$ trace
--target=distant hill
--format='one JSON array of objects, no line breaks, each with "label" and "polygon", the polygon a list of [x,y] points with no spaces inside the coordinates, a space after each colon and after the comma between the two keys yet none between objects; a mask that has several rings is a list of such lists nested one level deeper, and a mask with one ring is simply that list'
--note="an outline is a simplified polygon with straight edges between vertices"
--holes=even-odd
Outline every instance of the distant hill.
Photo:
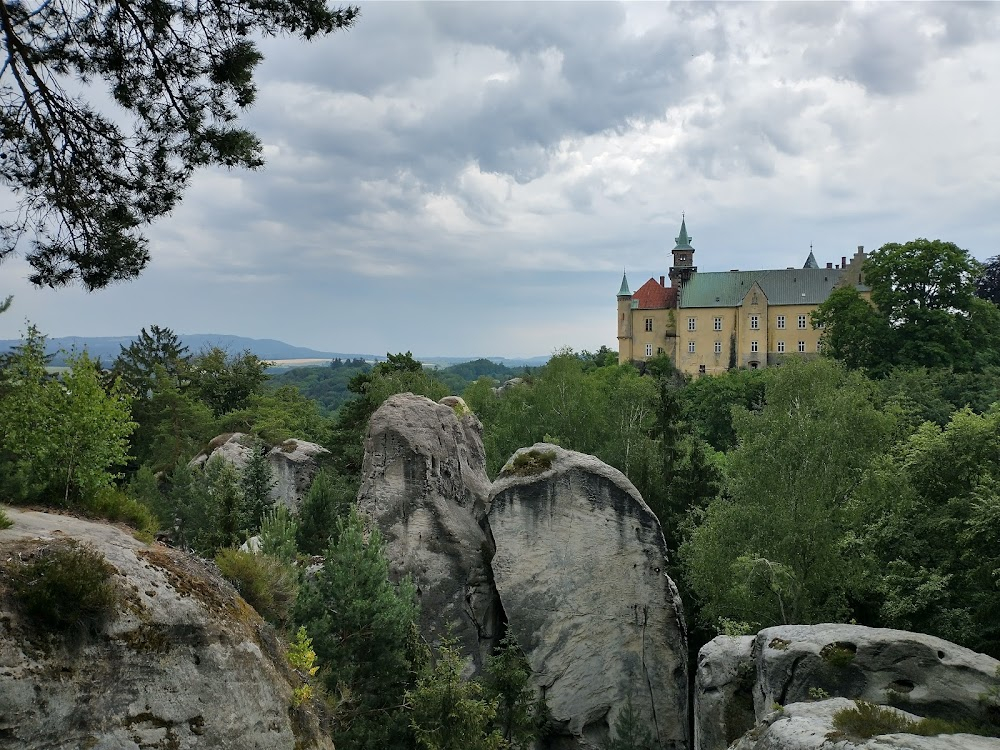
[{"label": "distant hill", "polygon": [[[347,360],[360,358],[369,361],[384,361],[385,354],[330,352],[296,346],[274,339],[257,339],[225,334],[177,334],[193,354],[212,347],[218,347],[232,353],[239,353],[248,350],[264,360],[331,359],[337,358]],[[48,339],[46,351],[54,356],[51,365],[58,366],[65,365],[65,352],[86,350],[92,358],[99,358],[105,366],[109,366],[120,352],[122,346],[127,347],[138,334],[136,336],[116,337],[83,337],[73,336]],[[548,356],[528,358],[482,357],[507,367],[540,366],[549,360]],[[419,360],[431,366],[446,366],[481,359],[476,357],[429,357],[415,356]],[[8,351],[21,343],[18,339],[0,340],[0,353]]]}]

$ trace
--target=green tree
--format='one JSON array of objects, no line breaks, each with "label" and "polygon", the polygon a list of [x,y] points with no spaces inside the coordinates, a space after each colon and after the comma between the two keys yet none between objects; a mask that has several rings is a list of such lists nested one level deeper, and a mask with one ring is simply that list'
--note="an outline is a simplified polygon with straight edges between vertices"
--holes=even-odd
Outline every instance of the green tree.
[{"label": "green tree", "polygon": [[182,388],[163,366],[157,365],[154,369],[150,390],[145,398],[140,400],[134,413],[138,425],[133,437],[133,451],[138,462],[159,471],[169,471],[198,452],[205,442],[220,432],[218,423],[210,408],[197,399],[190,391]]},{"label": "green tree", "polygon": [[358,493],[358,482],[340,475],[329,469],[320,469],[315,476],[299,510],[296,534],[298,549],[305,554],[322,555],[335,538],[336,531],[339,527],[338,520],[347,516]]},{"label": "green tree", "polygon": [[45,338],[32,325],[24,342],[5,371],[5,391],[0,402],[0,427],[4,448],[11,457],[26,500],[32,497],[54,499],[57,495],[65,505],[74,500],[90,500],[103,488],[110,488],[127,460],[128,437],[134,427],[129,415],[129,398],[116,382],[108,393],[102,387],[97,366],[85,353],[68,357],[69,371],[60,379],[48,378],[45,369]]},{"label": "green tree", "polygon": [[243,496],[239,486],[239,474],[230,463],[220,458],[212,458],[201,468],[178,467],[171,475],[168,500],[179,527],[179,545],[211,558],[221,548],[234,546],[244,541],[246,528],[245,517],[242,512]]},{"label": "green tree", "polygon": [[821,343],[824,354],[841,362],[853,369],[864,369],[877,373],[884,373],[891,365],[887,349],[890,345],[891,330],[888,318],[873,307],[854,287],[842,287],[834,290],[812,315],[813,325],[822,328]]},{"label": "green tree", "polygon": [[374,747],[403,750],[412,746],[413,740],[403,699],[406,690],[412,686],[416,668],[415,625],[417,615],[415,588],[405,580],[398,589],[389,581],[388,564],[381,548],[381,537],[376,528],[365,542],[362,519],[353,510],[347,518],[338,519],[336,539],[328,548],[321,571],[301,587],[294,611],[294,620],[311,634],[323,680],[330,693],[339,697],[336,726],[333,733],[334,742],[340,750],[364,750]]},{"label": "green tree", "polygon": [[496,715],[497,702],[484,697],[482,685],[476,680],[463,680],[461,674],[465,662],[453,641],[444,641],[437,647],[433,664],[427,667],[418,679],[415,686],[406,692],[406,702],[410,711],[410,722],[418,748],[425,750],[505,750],[509,746],[498,730],[490,728]]},{"label": "green tree", "polygon": [[250,448],[250,455],[240,474],[239,485],[242,496],[242,500],[239,511],[239,523],[247,535],[253,535],[260,527],[266,512],[274,503],[271,492],[276,483],[266,454],[268,450],[261,442],[254,442]]},{"label": "green tree", "polygon": [[247,407],[254,395],[261,393],[267,377],[266,373],[267,363],[248,350],[238,355],[231,356],[219,347],[213,347],[197,354],[191,360],[189,372],[190,386],[197,397],[211,409],[216,417]]},{"label": "green tree", "polygon": [[991,302],[996,305],[1000,305],[1000,254],[989,259],[983,264],[980,272],[976,280],[976,294],[979,298]]},{"label": "green tree", "polygon": [[629,693],[626,699],[626,703],[615,724],[612,737],[604,744],[604,750],[654,750],[657,744],[645,723],[641,715],[635,708],[632,693]]},{"label": "green tree", "polygon": [[[148,331],[143,327],[138,337],[130,343],[128,347],[120,346],[121,351],[112,366],[112,374],[121,379],[131,389],[137,404],[151,397],[155,385],[165,377],[169,377],[172,383],[178,387],[182,387],[190,357],[188,349],[171,329],[152,325]],[[162,368],[161,373],[156,370]]]},{"label": "green tree", "polygon": [[810,362],[791,362],[766,372],[765,403],[758,411],[736,410],[733,418],[740,445],[728,456],[726,492],[709,504],[703,519],[681,550],[687,576],[709,622],[724,618],[766,625],[834,620],[847,616],[850,595],[858,586],[859,570],[846,546],[852,532],[851,500],[872,460],[890,447],[896,432],[896,417],[876,408],[874,387],[858,373],[851,373],[827,359]]},{"label": "green tree", "polygon": [[540,736],[547,714],[547,707],[542,699],[536,697],[530,683],[531,668],[513,632],[509,629],[493,654],[486,659],[484,681],[487,696],[491,696],[496,704],[495,724],[502,738],[513,748],[528,748]]},{"label": "green tree", "polygon": [[[0,129],[3,133],[2,179],[16,193],[21,209],[0,226],[0,257],[16,250],[24,239],[32,243],[27,255],[34,284],[56,286],[78,280],[89,290],[139,275],[149,258],[141,227],[175,208],[195,168],[213,165],[254,168],[262,164],[260,142],[253,133],[236,125],[239,112],[253,103],[256,93],[252,73],[262,57],[255,40],[258,34],[294,34],[307,38],[352,26],[359,12],[355,7],[332,10],[323,0],[252,0],[225,3],[175,2],[126,3],[119,0],[47,0],[35,3],[7,2],[0,4],[0,26],[5,62],[0,75]],[[113,100],[115,113],[86,99],[87,84],[98,85]]]}]

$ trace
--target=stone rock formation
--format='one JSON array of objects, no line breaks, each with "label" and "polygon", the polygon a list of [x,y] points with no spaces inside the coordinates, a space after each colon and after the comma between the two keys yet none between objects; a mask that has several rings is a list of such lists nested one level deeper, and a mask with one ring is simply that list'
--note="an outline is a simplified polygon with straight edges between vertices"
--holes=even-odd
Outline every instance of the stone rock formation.
[{"label": "stone rock formation", "polygon": [[545,443],[517,451],[492,486],[489,522],[497,549],[492,566],[496,585],[508,622],[526,653],[538,689],[544,697],[562,737],[552,747],[597,748],[603,744],[629,698],[662,747],[681,750],[689,746],[685,623],[677,590],[665,571],[666,549],[658,521],[627,477],[597,459]]},{"label": "stone rock formation", "polygon": [[327,449],[315,443],[294,439],[289,439],[271,449],[267,455],[275,483],[270,493],[275,502],[285,504],[291,511],[297,511],[300,506],[324,460],[330,453]]},{"label": "stone rock formation", "polygon": [[845,624],[775,626],[748,638],[718,637],[700,650],[695,685],[695,750],[724,750],[747,719],[747,699],[752,696],[755,720],[764,721],[775,704],[785,706],[811,700],[811,693],[894,706],[917,715],[954,721],[965,720],[981,724],[996,720],[994,701],[984,701],[981,697],[1000,690],[999,661],[931,635]]},{"label": "stone rock formation", "polygon": [[45,635],[15,606],[9,589],[0,600],[0,744],[7,750],[22,750],[59,747],[110,750],[217,748],[235,750],[304,747],[333,750],[332,742],[321,734],[316,717],[309,710],[291,709],[293,687],[302,684],[288,665],[271,628],[246,604],[226,582],[201,561],[177,550],[141,542],[116,527],[66,516],[7,509],[14,527],[0,531],[0,589],[7,589],[11,569],[72,540],[93,547],[112,567],[120,598],[116,612],[93,634]]},{"label": "stone rock formation", "polygon": [[494,548],[489,534],[479,525],[485,520],[490,485],[485,469],[481,424],[460,399],[448,405],[408,393],[391,396],[372,415],[367,433],[358,508],[368,525],[379,527],[394,580],[410,575],[420,595],[422,633],[434,642],[451,633],[472,660],[469,674],[478,670],[495,643],[498,615],[489,564]]},{"label": "stone rock formation", "polygon": [[694,747],[706,750],[723,750],[756,724],[753,693],[756,681],[756,667],[751,654],[755,636],[718,636],[699,650],[694,689]]},{"label": "stone rock formation", "polygon": [[[827,750],[1000,750],[1000,739],[984,737],[968,734],[947,734],[925,737],[903,732],[879,735],[868,739],[851,739],[835,729],[833,718],[836,712],[855,707],[855,703],[842,697],[814,702],[789,704],[780,710],[769,711],[758,727],[734,744],[731,750]],[[898,709],[889,709],[909,721],[916,721],[919,717]]]},{"label": "stone rock formation", "polygon": [[[271,469],[274,482],[270,492],[273,502],[283,504],[293,511],[298,509],[324,459],[330,452],[318,444],[295,439],[289,439],[267,451],[266,457]],[[243,470],[257,443],[254,436],[236,432],[219,435],[210,442],[207,448],[189,462],[189,467],[203,467],[209,460],[217,457],[230,463],[239,471]]]}]

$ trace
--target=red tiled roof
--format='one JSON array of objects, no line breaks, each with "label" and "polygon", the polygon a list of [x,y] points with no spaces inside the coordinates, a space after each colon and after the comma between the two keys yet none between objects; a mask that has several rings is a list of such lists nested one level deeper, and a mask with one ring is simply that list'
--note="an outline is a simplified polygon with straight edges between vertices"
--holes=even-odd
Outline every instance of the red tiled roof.
[{"label": "red tiled roof", "polygon": [[676,307],[676,289],[672,287],[663,287],[655,278],[651,278],[632,294],[633,299],[638,301],[640,309],[667,309]]}]

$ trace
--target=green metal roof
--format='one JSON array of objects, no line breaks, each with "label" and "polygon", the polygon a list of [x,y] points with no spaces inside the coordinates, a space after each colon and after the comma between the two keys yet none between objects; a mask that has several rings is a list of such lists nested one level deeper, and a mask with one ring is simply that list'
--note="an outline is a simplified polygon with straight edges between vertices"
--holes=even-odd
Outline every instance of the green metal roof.
[{"label": "green metal roof", "polygon": [[693,238],[687,235],[685,219],[682,215],[682,223],[679,236],[675,240],[676,244],[674,250],[694,250],[690,243]]},{"label": "green metal roof", "polygon": [[623,276],[621,286],[617,296],[620,297],[627,296],[631,296],[625,272],[623,270]]},{"label": "green metal roof", "polygon": [[741,305],[745,296],[756,281],[760,287],[770,305],[819,304],[825,301],[841,276],[841,269],[805,268],[803,269],[716,272],[696,272],[682,288],[678,307],[684,308],[711,307],[733,307]]}]

